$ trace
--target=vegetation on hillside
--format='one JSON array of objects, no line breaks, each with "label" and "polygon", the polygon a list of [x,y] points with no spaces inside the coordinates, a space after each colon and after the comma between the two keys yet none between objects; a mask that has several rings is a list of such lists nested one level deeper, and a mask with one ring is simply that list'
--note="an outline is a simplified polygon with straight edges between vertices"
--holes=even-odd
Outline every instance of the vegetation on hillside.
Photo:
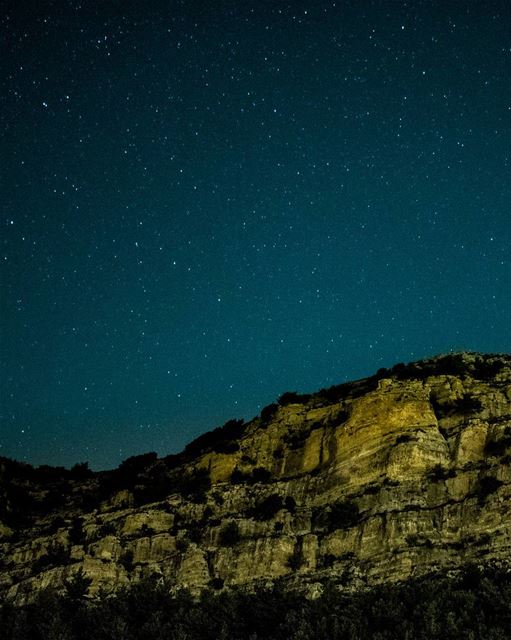
[{"label": "vegetation on hillside", "polygon": [[33,604],[20,608],[7,604],[0,605],[0,631],[4,640],[120,640],[355,640],[508,640],[511,632],[511,573],[494,568],[478,569],[470,566],[459,577],[434,576],[397,585],[386,585],[355,594],[343,594],[332,584],[327,584],[320,598],[311,600],[278,587],[260,590],[254,594],[222,590],[221,579],[212,580],[212,589],[204,592],[198,601],[184,591],[172,598],[165,584],[153,580],[140,583],[110,596],[89,600],[87,593],[90,581],[81,573],[67,583],[65,594],[59,596],[53,591],[41,592]]}]

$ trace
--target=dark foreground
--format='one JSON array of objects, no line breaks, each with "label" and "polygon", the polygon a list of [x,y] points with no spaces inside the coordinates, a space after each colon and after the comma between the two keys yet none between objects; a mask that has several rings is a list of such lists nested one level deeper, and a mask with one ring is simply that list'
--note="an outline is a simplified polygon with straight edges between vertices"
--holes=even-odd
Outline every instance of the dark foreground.
[{"label": "dark foreground", "polygon": [[438,639],[483,640],[509,640],[511,636],[511,573],[493,568],[482,571],[471,567],[455,579],[438,576],[409,582],[403,585],[379,587],[356,595],[342,595],[331,585],[326,586],[322,597],[312,601],[276,588],[249,595],[238,592],[207,592],[196,602],[185,592],[174,598],[169,596],[164,586],[151,581],[139,584],[114,596],[104,596],[92,601],[87,598],[88,581],[80,575],[66,586],[66,595],[59,596],[50,591],[41,593],[36,603],[19,609],[5,603],[0,608],[0,637],[4,640],[164,640],[367,640],[433,640]]}]

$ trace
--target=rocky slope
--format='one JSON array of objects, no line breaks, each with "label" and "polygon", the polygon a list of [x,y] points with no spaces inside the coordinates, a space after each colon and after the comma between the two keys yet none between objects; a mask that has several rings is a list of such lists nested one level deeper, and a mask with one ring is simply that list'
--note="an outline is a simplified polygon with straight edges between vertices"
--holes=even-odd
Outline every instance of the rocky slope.
[{"label": "rocky slope", "polygon": [[158,459],[152,453],[127,460],[117,471],[93,474],[82,464],[70,470],[31,467],[0,458],[0,593],[18,603],[26,602],[39,588],[61,585],[80,569],[93,580],[90,594],[117,588],[152,572],[166,577],[171,584],[198,592],[207,586],[219,589],[235,585],[255,586],[282,579],[315,595],[325,577],[332,577],[348,588],[403,579],[438,570],[454,570],[468,563],[509,562],[511,558],[511,355],[451,354],[378,372],[370,378],[326,389],[311,395],[285,394],[249,424],[233,421],[192,443],[181,455]]}]

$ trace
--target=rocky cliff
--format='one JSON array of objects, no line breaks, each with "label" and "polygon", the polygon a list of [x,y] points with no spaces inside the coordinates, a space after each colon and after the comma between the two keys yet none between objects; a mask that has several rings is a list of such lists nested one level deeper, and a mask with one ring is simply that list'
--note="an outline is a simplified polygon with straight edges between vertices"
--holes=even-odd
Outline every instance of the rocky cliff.
[{"label": "rocky cliff", "polygon": [[253,587],[280,579],[314,594],[327,576],[350,588],[387,581],[396,581],[438,570],[454,570],[468,563],[508,562],[511,558],[511,355],[452,354],[382,370],[370,378],[325,389],[310,395],[285,394],[252,422],[233,421],[190,444],[182,454],[161,459],[151,454],[130,458],[116,471],[93,474],[82,464],[70,471],[41,467],[37,469],[0,458],[0,593],[18,603],[26,602],[36,591],[50,585],[59,587],[80,569],[92,579],[91,594],[111,590],[152,573],[164,576],[177,588],[183,586],[197,592],[208,586],[218,590],[234,585]]}]

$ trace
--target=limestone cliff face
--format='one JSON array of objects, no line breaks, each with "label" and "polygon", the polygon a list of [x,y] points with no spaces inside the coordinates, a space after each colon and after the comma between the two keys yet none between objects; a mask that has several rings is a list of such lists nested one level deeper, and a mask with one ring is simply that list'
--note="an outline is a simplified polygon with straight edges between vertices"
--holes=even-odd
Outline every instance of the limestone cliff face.
[{"label": "limestone cliff face", "polygon": [[[27,527],[16,529],[0,522],[0,591],[17,603],[27,601],[35,591],[50,585],[59,586],[81,568],[93,581],[90,593],[114,589],[153,572],[166,577],[176,587],[186,587],[198,592],[205,587],[252,586],[282,578],[313,591],[325,576],[334,577],[349,588],[390,580],[400,580],[432,571],[455,569],[466,563],[511,560],[511,357],[456,354],[381,371],[370,379],[305,396],[290,397],[244,427],[236,441],[219,447],[210,446],[193,457],[180,459],[174,472],[183,477],[201,473],[212,481],[209,489],[197,496],[184,491],[172,493],[157,502],[134,506],[134,491],[120,488],[92,509],[69,507],[35,515]],[[85,491],[94,478],[73,483],[73,496]],[[152,460],[153,469],[164,466],[164,461]]]}]

